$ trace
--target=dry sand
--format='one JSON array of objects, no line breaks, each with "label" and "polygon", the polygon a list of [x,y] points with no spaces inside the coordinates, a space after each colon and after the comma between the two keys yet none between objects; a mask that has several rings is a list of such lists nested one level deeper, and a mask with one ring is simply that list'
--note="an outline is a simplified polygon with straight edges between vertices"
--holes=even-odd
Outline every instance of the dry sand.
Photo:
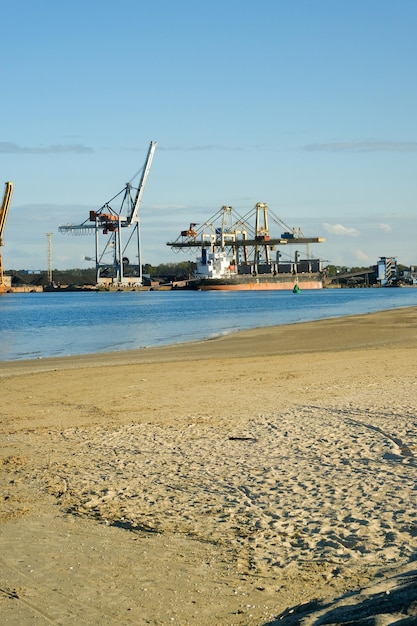
[{"label": "dry sand", "polygon": [[0,613],[3,624],[105,625],[110,624],[250,625],[281,624],[416,624],[417,476],[417,308],[408,308],[381,313],[242,332],[215,340],[139,351],[0,364],[1,405],[0,410]]}]

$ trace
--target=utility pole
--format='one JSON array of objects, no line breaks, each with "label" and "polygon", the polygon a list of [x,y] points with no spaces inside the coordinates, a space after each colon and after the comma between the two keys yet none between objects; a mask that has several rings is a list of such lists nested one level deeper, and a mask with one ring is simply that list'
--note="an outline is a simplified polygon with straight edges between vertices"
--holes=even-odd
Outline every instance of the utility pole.
[{"label": "utility pole", "polygon": [[52,285],[53,280],[52,261],[52,234],[54,233],[47,233],[48,245],[48,284]]}]

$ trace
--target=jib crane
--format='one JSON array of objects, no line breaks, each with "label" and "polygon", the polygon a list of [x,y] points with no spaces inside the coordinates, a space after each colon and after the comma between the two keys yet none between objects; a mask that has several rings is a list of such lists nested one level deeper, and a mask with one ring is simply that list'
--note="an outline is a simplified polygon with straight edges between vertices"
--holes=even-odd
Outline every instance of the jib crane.
[{"label": "jib crane", "polygon": [[[149,146],[145,163],[141,171],[142,172],[136,193],[130,182],[119,193],[97,210],[90,211],[89,218],[79,225],[69,224],[59,226],[60,233],[82,234],[95,233],[95,241],[96,283],[108,283],[138,285],[142,285],[142,268],[141,257],[139,208],[152,162],[157,143],[152,141]],[[115,210],[110,204],[122,195],[122,201],[119,209]],[[126,241],[122,240],[122,231],[126,228],[131,228]],[[136,257],[136,262],[131,263],[128,256],[130,247]],[[100,245],[100,233],[107,236],[104,245]]]},{"label": "jib crane", "polygon": [[[2,204],[0,212],[0,246],[4,246],[4,232],[8,213],[11,201],[12,194],[13,190],[13,186],[12,182],[5,182],[5,190]],[[3,274],[3,265],[1,251],[0,254],[0,293],[4,293],[8,291],[8,288],[5,284]]]}]

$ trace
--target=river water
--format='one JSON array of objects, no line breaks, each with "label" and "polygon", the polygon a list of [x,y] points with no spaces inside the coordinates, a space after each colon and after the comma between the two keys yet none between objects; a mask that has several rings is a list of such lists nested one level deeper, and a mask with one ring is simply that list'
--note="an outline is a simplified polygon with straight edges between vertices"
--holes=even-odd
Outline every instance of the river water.
[{"label": "river water", "polygon": [[0,298],[0,360],[5,361],[75,355],[150,347],[211,338],[244,329],[301,322],[384,310],[417,305],[417,289],[411,288],[381,289],[327,289],[316,291],[304,291],[297,294],[290,292],[195,292],[191,291],[107,292],[3,294]]}]

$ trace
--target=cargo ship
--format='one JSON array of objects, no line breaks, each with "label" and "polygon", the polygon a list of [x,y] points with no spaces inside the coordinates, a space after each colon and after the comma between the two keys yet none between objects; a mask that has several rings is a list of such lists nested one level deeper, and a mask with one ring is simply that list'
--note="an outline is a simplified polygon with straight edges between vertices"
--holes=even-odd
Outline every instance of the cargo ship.
[{"label": "cargo ship", "polygon": [[[311,258],[309,244],[325,242],[323,237],[305,237],[300,229],[290,228],[279,218],[272,214],[273,221],[281,227],[281,235],[272,236],[268,224],[268,219],[271,214],[266,203],[257,203],[253,210],[243,217],[235,213],[231,207],[223,206],[219,212],[197,230],[198,223],[191,223],[188,229],[181,232],[180,236],[176,241],[166,244],[175,249],[187,250],[199,247],[200,253],[198,258],[194,275],[187,283],[186,288],[203,290],[290,290],[296,292],[303,290],[321,289],[324,285],[323,262],[318,258]],[[285,254],[294,246],[298,247],[293,254]],[[306,250],[304,257],[301,250],[304,246]]]},{"label": "cargo ship", "polygon": [[266,263],[234,265],[234,261],[225,253],[204,248],[198,261],[194,279],[194,288],[204,290],[294,290],[297,285],[299,289],[321,289],[323,285],[323,273],[321,269],[321,261],[317,259],[312,259],[308,261],[295,261],[291,263]]}]

